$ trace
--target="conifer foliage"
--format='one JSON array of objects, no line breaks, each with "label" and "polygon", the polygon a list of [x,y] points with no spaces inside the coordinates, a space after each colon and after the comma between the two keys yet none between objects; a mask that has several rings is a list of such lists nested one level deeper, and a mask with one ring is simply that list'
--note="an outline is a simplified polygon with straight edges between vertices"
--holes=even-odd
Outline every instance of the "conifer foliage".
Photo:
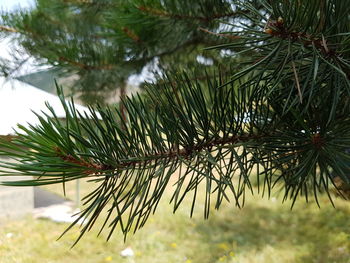
[{"label": "conifer foliage", "polygon": [[[130,24],[131,32],[141,32],[144,26],[152,32],[157,22],[172,18],[187,27],[198,25],[195,29],[218,39],[224,39],[223,43],[207,46],[207,49],[218,50],[231,60],[230,70],[215,69],[215,75],[186,72],[169,73],[146,87],[146,97],[138,95],[124,99],[124,106],[127,112],[127,121],[122,117],[118,109],[97,107],[84,116],[77,113],[72,105],[63,102],[67,115],[65,122],[38,114],[42,124],[28,128],[19,127],[18,137],[1,143],[1,154],[11,156],[16,162],[2,163],[3,175],[24,175],[34,179],[5,183],[11,185],[39,185],[65,182],[87,177],[97,188],[84,198],[84,209],[80,215],[86,222],[81,229],[81,236],[92,227],[98,217],[103,217],[104,223],[101,230],[108,227],[110,235],[119,226],[125,235],[142,227],[155,210],[165,190],[171,187],[173,194],[171,201],[175,212],[185,198],[192,198],[192,214],[198,195],[205,195],[204,216],[208,218],[211,204],[218,209],[223,201],[234,201],[240,208],[244,203],[245,193],[257,189],[268,196],[273,189],[283,190],[285,199],[305,198],[317,200],[318,193],[327,192],[332,202],[330,190],[337,189],[334,178],[349,183],[350,118],[350,5],[344,0],[299,0],[221,1],[209,0],[198,1],[193,5],[188,1],[127,1],[131,10],[141,10],[145,13],[144,21],[132,24],[132,11],[122,21]],[[206,28],[200,23],[214,20],[216,28]],[[156,39],[147,48],[163,45],[162,38]],[[160,35],[168,33],[159,28]],[[179,38],[185,35],[181,30]]]},{"label": "conifer foliage", "polygon": [[[159,1],[126,1],[122,0],[80,1],[40,0],[32,10],[22,10],[3,14],[0,33],[18,43],[25,52],[36,58],[37,62],[54,67],[63,76],[76,76],[72,89],[72,93],[80,93],[82,99],[91,104],[97,101],[101,102],[104,96],[109,96],[108,91],[119,89],[124,96],[126,84],[129,76],[140,73],[144,69],[152,70],[156,66],[160,68],[168,69],[181,63],[182,67],[193,68],[199,71],[206,67],[196,61],[196,55],[203,54],[202,49],[208,46],[222,44],[228,41],[207,33],[216,30],[220,24],[215,20],[221,17],[226,19],[235,15],[235,12],[228,13],[230,5],[224,1],[215,1],[216,5],[210,4],[212,1],[202,1],[191,3],[187,1],[167,1],[163,3]],[[7,60],[2,63],[2,75],[14,75],[23,64],[27,56],[15,49],[12,55],[15,59],[10,66]],[[215,59],[216,63],[220,63],[220,57],[216,55],[218,51],[207,52],[205,58]],[[208,6],[214,7],[211,11]]]}]

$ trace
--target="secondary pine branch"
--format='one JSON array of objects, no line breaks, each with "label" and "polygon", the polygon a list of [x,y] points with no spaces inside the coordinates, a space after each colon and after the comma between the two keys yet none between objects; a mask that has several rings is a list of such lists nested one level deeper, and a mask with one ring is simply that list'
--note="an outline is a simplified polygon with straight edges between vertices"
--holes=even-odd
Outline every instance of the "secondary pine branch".
[{"label": "secondary pine branch", "polygon": [[140,42],[140,37],[133,31],[129,28],[127,27],[123,27],[122,30],[125,34],[135,42],[137,43]]},{"label": "secondary pine branch", "polygon": [[221,37],[227,38],[231,40],[234,40],[242,38],[240,36],[236,36],[225,34],[212,32],[204,28],[201,27],[197,28],[201,31],[202,31],[211,35],[213,35]]},{"label": "secondary pine branch", "polygon": [[67,63],[75,67],[77,67],[81,69],[88,70],[111,70],[115,68],[115,65],[109,64],[104,64],[95,66],[84,64],[84,63],[72,60],[63,56],[60,56],[59,59],[59,61],[62,61]]},{"label": "secondary pine branch", "polygon": [[342,62],[341,58],[341,54],[336,50],[336,46],[329,44],[323,35],[321,38],[316,38],[311,35],[304,32],[291,31],[285,26],[283,18],[279,17],[276,21],[274,20],[268,21],[267,26],[265,30],[266,33],[279,38],[301,43],[305,47],[315,47],[321,54],[327,58],[331,58],[335,60],[341,67],[341,71],[342,69],[350,81],[350,72],[349,68],[345,67]]},{"label": "secondary pine branch", "polygon": [[92,160],[89,161],[81,159],[78,159],[69,154],[67,154],[63,153],[61,149],[57,147],[56,146],[55,151],[58,157],[62,159],[64,161],[73,164],[86,168],[85,174],[93,174],[97,172],[106,170],[110,170],[113,168],[112,167],[101,164],[94,163]]},{"label": "secondary pine branch", "polygon": [[215,19],[220,19],[220,18],[236,16],[237,15],[242,13],[240,12],[232,12],[221,14],[214,14],[210,16],[195,16],[180,14],[173,14],[166,12],[166,11],[148,7],[144,6],[139,6],[138,8],[139,10],[144,12],[155,16],[173,18],[178,19],[195,20],[199,20],[205,22],[209,22]]},{"label": "secondary pine branch", "polygon": [[210,140],[206,142],[200,143],[190,147],[179,149],[170,150],[163,152],[156,153],[151,155],[146,155],[142,157],[133,157],[128,160],[122,161],[120,159],[118,164],[114,166],[104,164],[100,164],[96,163],[91,159],[87,160],[83,159],[78,159],[74,157],[70,154],[66,154],[62,152],[62,150],[57,147],[55,149],[57,156],[66,162],[86,168],[85,174],[94,174],[112,170],[133,168],[136,166],[143,166],[158,160],[165,159],[176,159],[180,157],[185,159],[189,159],[193,154],[200,152],[204,150],[211,150],[215,147],[233,145],[238,143],[252,141],[256,142],[266,137],[267,135],[244,134],[246,135],[240,135],[232,136],[224,138],[218,138]]},{"label": "secondary pine branch", "polygon": [[329,56],[337,56],[339,55],[335,49],[330,46],[324,38],[325,37],[319,38],[315,38],[307,33],[303,32],[290,31],[285,27],[283,19],[280,18],[276,21],[269,21],[267,25],[265,32],[273,36],[281,38],[290,40],[294,42],[298,42],[302,43],[305,47],[314,46],[323,54]]},{"label": "secondary pine branch", "polygon": [[1,25],[0,26],[0,31],[4,31],[9,32],[16,33],[19,31],[17,29]]}]

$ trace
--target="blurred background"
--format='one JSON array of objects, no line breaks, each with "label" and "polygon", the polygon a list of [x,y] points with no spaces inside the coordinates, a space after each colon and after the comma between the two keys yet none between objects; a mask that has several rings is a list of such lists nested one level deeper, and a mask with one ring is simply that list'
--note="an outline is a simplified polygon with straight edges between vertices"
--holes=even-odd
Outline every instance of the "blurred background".
[{"label": "blurred background", "polygon": [[[297,201],[291,212],[291,202],[282,202],[283,196],[276,193],[270,198],[261,198],[261,194],[247,195],[245,207],[241,210],[229,203],[225,203],[218,211],[210,208],[211,216],[207,221],[203,219],[204,196],[199,197],[193,218],[189,218],[192,201],[187,199],[174,215],[169,204],[171,196],[171,186],[167,191],[157,211],[150,219],[144,228],[124,240],[122,233],[117,231],[107,243],[105,232],[98,236],[98,226],[87,233],[77,245],[70,249],[79,235],[79,226],[75,226],[60,238],[62,234],[74,220],[74,214],[83,208],[81,198],[94,189],[94,184],[84,181],[67,183],[65,196],[62,185],[55,185],[38,188],[0,188],[0,263],[35,263],[40,262],[51,263],[66,262],[89,263],[118,262],[163,262],[206,263],[219,262],[242,263],[278,263],[283,262],[298,263],[309,263],[350,262],[350,203],[334,195],[335,209],[330,203],[326,193],[319,198],[321,210],[313,200],[306,204],[303,200]],[[28,58],[17,72],[7,79],[1,78],[0,97],[0,127],[1,135],[11,137],[16,123],[35,123],[35,116],[31,113],[32,109],[40,111],[45,109],[45,101],[48,101],[63,118],[64,112],[56,95],[55,80],[69,89],[70,83],[74,82],[75,75],[67,77],[43,63]],[[118,103],[121,90],[107,90],[107,96],[93,93],[88,95],[77,92],[74,96],[78,110],[85,111],[85,105],[94,103],[93,99],[98,98],[106,103]],[[140,79],[153,78],[152,73],[138,69],[126,83],[124,94],[131,94],[139,89]],[[0,0],[0,9],[9,11],[32,7],[35,2],[28,0]],[[9,39],[2,38],[0,44],[0,57],[10,60],[14,58],[9,53],[19,47]],[[196,57],[200,64],[210,66],[209,57]],[[6,156],[1,159],[6,162]]]}]

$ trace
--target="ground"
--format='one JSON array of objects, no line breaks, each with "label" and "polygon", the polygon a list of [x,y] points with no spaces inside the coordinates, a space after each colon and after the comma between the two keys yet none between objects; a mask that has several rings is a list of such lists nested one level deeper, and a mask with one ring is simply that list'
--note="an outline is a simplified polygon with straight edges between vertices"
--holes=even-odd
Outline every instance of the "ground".
[{"label": "ground", "polygon": [[[110,242],[105,242],[107,232],[97,238],[97,228],[88,233],[74,248],[70,248],[77,237],[77,227],[71,230],[59,240],[56,240],[68,225],[55,223],[45,220],[35,220],[30,215],[20,220],[3,222],[0,229],[0,263],[56,263],[61,262],[84,263],[124,262],[151,263],[171,263],[175,262],[192,263],[213,263],[217,262],[246,263],[350,263],[350,202],[339,199],[335,199],[336,209],[331,206],[326,196],[320,198],[321,209],[313,202],[306,204],[304,200],[299,200],[291,211],[289,202],[282,204],[281,200],[277,195],[269,199],[256,196],[249,196],[244,209],[238,209],[232,204],[226,204],[218,211],[212,210],[209,220],[204,220],[200,202],[193,218],[189,219],[190,201],[186,201],[185,205],[173,216],[169,203],[170,193],[167,193],[160,205],[155,215],[151,217],[145,227],[134,235],[130,235],[124,244],[122,234],[117,231]],[[122,258],[119,253],[127,247],[131,247],[135,253],[135,257],[127,258]],[[67,190],[67,197],[74,198],[74,185],[68,185]],[[90,186],[85,181],[82,185],[82,193],[87,192]],[[53,186],[50,190],[61,191],[59,187]]]}]

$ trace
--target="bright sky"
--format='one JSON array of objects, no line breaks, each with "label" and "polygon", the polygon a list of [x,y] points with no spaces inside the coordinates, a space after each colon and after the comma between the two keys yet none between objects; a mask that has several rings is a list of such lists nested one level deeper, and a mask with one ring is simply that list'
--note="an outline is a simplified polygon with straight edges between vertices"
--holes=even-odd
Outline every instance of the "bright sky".
[{"label": "bright sky", "polygon": [[34,0],[0,0],[0,9],[9,11],[15,9],[19,7],[24,8],[30,7],[34,2]]},{"label": "bright sky", "polygon": [[[36,0],[0,0],[0,10],[5,11],[11,11],[15,10],[19,8],[28,8],[34,5],[35,1]],[[8,39],[0,39],[0,57],[11,59],[11,57],[9,54],[9,50],[14,47],[11,47],[11,44]],[[32,71],[32,66],[31,68],[28,62],[25,68],[26,69],[24,73]]]},{"label": "bright sky", "polygon": [[[65,114],[60,101],[57,97],[48,93],[35,88],[22,82],[15,80],[8,81],[3,77],[0,76],[0,135],[13,134],[13,127],[16,127],[16,123],[20,123],[27,127],[28,123],[37,124],[38,120],[31,110],[38,112],[43,111],[41,110],[48,111],[44,103],[46,100],[55,110],[56,114],[60,114],[62,118]],[[12,11],[18,8],[28,8],[34,5],[35,0],[0,0],[0,11]],[[0,39],[0,57],[4,57],[10,59],[9,52],[11,48],[11,42],[7,39]],[[23,73],[29,73],[38,70],[38,67],[28,61],[23,68]],[[82,113],[89,110],[79,105],[74,106]]]},{"label": "bright sky", "polygon": [[[34,5],[36,0],[0,0],[0,10],[7,11],[12,11],[20,7],[21,8],[28,8]],[[11,56],[9,55],[9,51],[11,48],[11,43],[6,39],[0,39],[0,57],[11,59]],[[138,83],[143,79],[148,79],[151,81],[153,78],[153,74],[144,70],[141,75],[141,77],[139,76],[131,76],[130,80],[129,81],[134,84]],[[23,67],[23,71],[19,72],[19,75],[28,73],[39,70],[37,66],[32,66],[30,62],[26,63]]]}]

